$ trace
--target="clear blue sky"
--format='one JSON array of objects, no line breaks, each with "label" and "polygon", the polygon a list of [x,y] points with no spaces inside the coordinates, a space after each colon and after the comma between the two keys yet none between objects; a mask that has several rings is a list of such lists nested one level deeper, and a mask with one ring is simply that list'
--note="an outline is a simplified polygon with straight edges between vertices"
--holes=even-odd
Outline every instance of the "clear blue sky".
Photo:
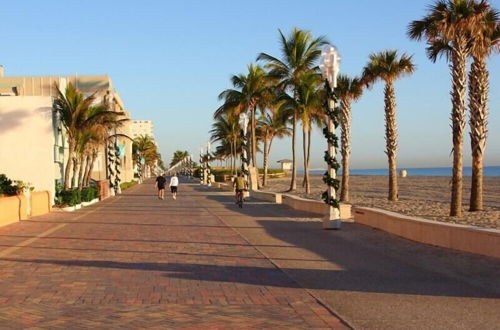
[{"label": "clear blue sky", "polygon": [[[449,166],[451,162],[450,97],[450,81],[447,63],[443,60],[433,64],[424,56],[425,43],[409,41],[405,34],[408,23],[423,16],[426,8],[433,1],[423,0],[292,1],[288,0],[259,1],[200,0],[166,1],[101,1],[26,0],[3,2],[1,12],[0,29],[2,33],[0,64],[5,65],[6,75],[109,74],[134,119],[150,119],[154,121],[156,136],[164,159],[168,162],[175,149],[186,149],[197,155],[201,145],[206,143],[214,109],[218,108],[217,94],[230,87],[229,78],[232,74],[245,72],[247,64],[253,62],[260,51],[278,55],[278,28],[287,33],[293,27],[310,30],[315,36],[324,35],[340,49],[342,60],[341,72],[353,75],[360,73],[369,53],[393,48],[413,55],[418,69],[413,76],[404,78],[396,83],[399,131],[399,166],[407,167]],[[352,168],[380,168],[386,166],[382,84],[378,84],[353,105],[353,129]],[[486,154],[486,165],[500,165],[500,55],[489,61],[491,77],[489,136]],[[323,167],[322,157],[325,144],[318,131],[313,138],[312,167]],[[276,142],[272,151],[272,161],[291,157],[290,141]],[[500,0],[492,0],[492,5],[500,10]],[[464,144],[469,148],[468,136]]]}]

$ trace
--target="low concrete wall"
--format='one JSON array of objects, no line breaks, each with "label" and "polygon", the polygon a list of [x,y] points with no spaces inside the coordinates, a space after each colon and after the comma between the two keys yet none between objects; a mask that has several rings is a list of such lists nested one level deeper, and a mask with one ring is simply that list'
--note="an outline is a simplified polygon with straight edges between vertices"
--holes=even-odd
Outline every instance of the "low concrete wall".
[{"label": "low concrete wall", "polygon": [[[312,213],[321,216],[325,216],[328,212],[328,208],[329,206],[322,201],[319,201],[301,198],[296,196],[285,194],[283,197],[283,204],[287,205],[294,209]],[[343,220],[351,219],[351,204],[340,204],[340,218]]]},{"label": "low concrete wall", "polygon": [[[306,199],[291,195],[271,192],[267,192],[256,190],[252,190],[249,197],[253,198],[279,204],[285,204],[293,209],[308,212],[320,216],[326,215],[328,211],[328,206],[323,202],[314,200]],[[351,213],[351,204],[340,204],[340,218],[343,220],[347,220],[352,218]],[[213,187],[228,191],[233,191],[232,185],[223,183],[216,183]]]},{"label": "low concrete wall", "polygon": [[452,249],[467,252],[500,258],[500,230],[478,228],[478,227],[444,223],[400,214],[375,208],[353,207],[354,221],[372,227],[377,228],[407,239],[423,243]]},{"label": "low concrete wall", "polygon": [[27,218],[27,202],[25,197],[21,195],[18,196],[0,197],[0,226],[2,226],[22,220]]},{"label": "low concrete wall", "polygon": [[253,190],[255,191],[251,191],[251,197],[261,200],[263,200],[271,202],[278,204],[282,204],[282,194],[280,193],[265,192],[261,191]]},{"label": "low concrete wall", "polygon": [[40,192],[32,192],[31,195],[31,216],[35,216],[45,214],[51,211],[51,197],[49,192],[47,191],[44,191]]}]

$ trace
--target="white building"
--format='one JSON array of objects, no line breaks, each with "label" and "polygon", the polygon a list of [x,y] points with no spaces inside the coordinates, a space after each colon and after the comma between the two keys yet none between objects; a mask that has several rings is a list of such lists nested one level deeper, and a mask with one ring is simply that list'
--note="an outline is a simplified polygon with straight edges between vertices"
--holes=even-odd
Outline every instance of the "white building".
[{"label": "white building", "polygon": [[131,122],[130,129],[130,133],[132,138],[134,139],[140,136],[144,135],[149,137],[154,140],[153,125],[152,121],[150,120],[132,120]]}]

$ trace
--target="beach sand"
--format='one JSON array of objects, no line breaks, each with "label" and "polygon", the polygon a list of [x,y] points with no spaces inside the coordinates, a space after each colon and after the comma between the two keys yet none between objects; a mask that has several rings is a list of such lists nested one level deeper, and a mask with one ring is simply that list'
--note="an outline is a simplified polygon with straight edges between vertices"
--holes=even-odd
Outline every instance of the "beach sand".
[{"label": "beach sand", "polygon": [[[448,217],[449,211],[451,191],[450,177],[429,177],[421,176],[398,178],[399,188],[399,201],[390,203],[387,199],[388,191],[388,176],[350,176],[350,204],[358,206],[374,207],[431,220],[489,228],[500,229],[500,177],[484,177],[484,211],[478,212],[468,212],[470,189],[470,177],[465,177],[464,181],[463,202],[463,217]],[[302,177],[298,176],[296,195],[306,198],[321,200],[321,194],[326,188],[321,176],[311,176],[311,195],[306,195],[302,186]],[[287,178],[270,180],[268,186],[261,190],[276,192],[285,192],[289,187],[291,178]]]}]

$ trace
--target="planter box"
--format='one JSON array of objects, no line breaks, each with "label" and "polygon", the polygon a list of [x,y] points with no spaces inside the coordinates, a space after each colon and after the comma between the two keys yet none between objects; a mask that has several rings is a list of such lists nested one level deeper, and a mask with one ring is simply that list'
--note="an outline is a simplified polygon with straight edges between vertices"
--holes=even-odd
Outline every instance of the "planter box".
[{"label": "planter box", "polygon": [[16,196],[0,197],[0,226],[1,226],[16,222],[27,218],[27,201],[25,197],[26,196],[18,195]]},{"label": "planter box", "polygon": [[50,212],[51,210],[51,197],[49,192],[47,191],[41,191],[39,192],[31,192],[31,198],[30,196],[31,202],[31,216],[36,216],[45,214]]},{"label": "planter box", "polygon": [[78,204],[74,206],[75,210],[81,209],[82,205],[83,204]]},{"label": "planter box", "polygon": [[88,206],[93,204],[93,202],[91,201],[87,201],[89,202],[82,202],[81,204],[83,207]]}]

